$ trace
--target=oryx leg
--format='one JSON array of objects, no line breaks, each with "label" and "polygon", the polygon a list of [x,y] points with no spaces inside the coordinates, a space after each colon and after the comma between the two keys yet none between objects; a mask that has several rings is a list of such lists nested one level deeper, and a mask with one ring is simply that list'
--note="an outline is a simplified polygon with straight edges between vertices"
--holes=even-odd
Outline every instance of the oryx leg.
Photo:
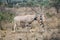
[{"label": "oryx leg", "polygon": [[17,31],[16,30],[16,23],[14,23],[14,28],[13,32]]}]

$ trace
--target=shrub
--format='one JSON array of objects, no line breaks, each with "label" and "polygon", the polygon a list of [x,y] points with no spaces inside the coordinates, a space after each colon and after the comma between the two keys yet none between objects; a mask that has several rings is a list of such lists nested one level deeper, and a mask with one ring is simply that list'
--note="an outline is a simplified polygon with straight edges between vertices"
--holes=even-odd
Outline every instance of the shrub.
[{"label": "shrub", "polygon": [[1,22],[3,21],[4,23],[4,21],[7,22],[12,22],[13,20],[14,14],[9,12],[0,12],[0,29],[3,30]]}]

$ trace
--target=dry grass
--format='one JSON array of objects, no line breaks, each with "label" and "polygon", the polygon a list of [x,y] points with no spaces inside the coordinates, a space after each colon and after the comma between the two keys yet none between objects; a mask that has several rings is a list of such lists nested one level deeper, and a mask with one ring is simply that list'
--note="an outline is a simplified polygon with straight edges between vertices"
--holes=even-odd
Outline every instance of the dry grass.
[{"label": "dry grass", "polygon": [[[18,33],[17,32],[12,32],[12,29],[14,24],[11,23],[2,23],[3,28],[7,30],[0,31],[1,34],[0,35],[2,35],[2,37],[7,36],[5,38],[7,40],[11,38],[11,40],[15,38],[16,39],[21,37],[22,39],[24,39],[28,37],[30,40],[37,40],[35,38],[36,38],[40,40],[40,39],[44,39],[45,38],[45,40],[48,40],[51,39],[52,37],[54,37],[55,34],[56,38],[58,37],[59,38],[60,37],[59,34],[60,32],[58,33],[58,31],[60,31],[60,30],[57,29],[60,28],[60,19],[57,18],[56,16],[52,16],[51,18],[46,19],[46,22],[43,23],[45,24],[44,28],[43,28],[40,26],[40,23],[38,23],[37,21],[35,21],[31,24],[31,28],[24,27],[23,29],[22,27],[18,27],[19,28],[19,31],[30,31],[30,33],[29,32],[27,32],[27,34],[26,33],[22,33],[22,32]],[[21,8],[15,10],[15,12],[17,12],[17,14],[16,15],[27,15],[27,14],[31,14],[32,15],[32,14],[36,14],[31,10],[31,8],[28,7],[26,8],[25,7],[23,8],[21,7]],[[55,8],[54,11],[52,9],[54,8],[51,9],[50,11],[48,9],[49,13],[51,12],[51,14],[55,12],[56,15]],[[46,28],[45,30],[44,28]],[[14,10],[14,9],[11,9]],[[54,33],[56,33],[54,34]],[[23,37],[23,36],[25,36]],[[28,36],[26,37],[26,36]],[[32,37],[34,37],[32,38]],[[51,10],[52,10],[52,11]],[[47,12],[47,11],[46,11]],[[21,13],[21,14],[20,13]],[[43,30],[44,30],[44,31]],[[43,32],[42,31],[43,31]],[[42,32],[42,33],[41,32]],[[7,35],[6,34],[7,34]],[[53,35],[53,36],[52,35]],[[57,35],[57,36],[56,36]],[[59,36],[59,37],[58,36]],[[53,40],[53,39],[52,40]]]}]

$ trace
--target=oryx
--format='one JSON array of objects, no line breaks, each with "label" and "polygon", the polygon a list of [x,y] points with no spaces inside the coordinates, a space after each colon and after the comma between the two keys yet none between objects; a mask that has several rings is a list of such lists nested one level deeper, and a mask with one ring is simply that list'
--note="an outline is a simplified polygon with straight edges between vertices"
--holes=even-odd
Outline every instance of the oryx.
[{"label": "oryx", "polygon": [[[31,24],[34,20],[37,20],[40,23],[41,20],[43,20],[43,19],[41,19],[42,17],[44,18],[44,16],[42,16],[42,15],[40,16],[40,14],[37,15],[37,14],[34,14],[34,15],[24,15],[24,16],[16,16],[14,17],[14,33],[17,26],[17,23],[20,24],[21,22],[24,22],[25,24]],[[35,11],[36,12],[36,11]],[[41,17],[41,18],[40,18]]]}]

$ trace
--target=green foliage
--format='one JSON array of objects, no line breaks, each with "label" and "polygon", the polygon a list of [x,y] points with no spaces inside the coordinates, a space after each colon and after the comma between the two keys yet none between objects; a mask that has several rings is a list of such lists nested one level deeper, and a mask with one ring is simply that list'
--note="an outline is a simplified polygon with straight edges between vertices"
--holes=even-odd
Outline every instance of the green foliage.
[{"label": "green foliage", "polygon": [[7,7],[12,8],[14,6],[12,4],[8,4]]},{"label": "green foliage", "polygon": [[2,2],[0,2],[0,7],[2,4]]},{"label": "green foliage", "polygon": [[34,6],[34,2],[33,1],[29,1],[29,3],[28,1],[26,5],[29,6]]},{"label": "green foliage", "polygon": [[50,0],[52,4],[60,4],[60,0]]},{"label": "green foliage", "polygon": [[28,4],[32,6],[45,6],[49,5],[49,1],[47,0],[38,0],[34,1],[36,0],[32,0],[27,3]]},{"label": "green foliage", "polygon": [[43,0],[38,3],[39,4],[42,6],[46,6],[49,5],[49,0]]},{"label": "green foliage", "polygon": [[[55,8],[60,9],[58,7],[60,4],[60,0],[21,0],[23,1],[19,0],[20,1],[16,0],[14,1],[12,0],[6,0],[8,4],[7,3],[8,7],[14,7],[12,6],[17,4],[17,3],[21,6],[30,6],[28,7],[33,6],[37,7],[35,6],[41,6],[42,8],[42,6],[46,7],[50,7],[54,6]],[[1,4],[1,3],[0,2],[0,4]]]},{"label": "green foliage", "polygon": [[12,22],[13,20],[14,14],[9,12],[4,12],[0,11],[0,29],[3,30],[2,23],[1,25],[2,21],[5,22]]},{"label": "green foliage", "polygon": [[12,4],[16,5],[14,4],[19,3],[20,3],[20,6],[41,6],[39,5],[43,6],[47,6],[49,4],[49,0],[26,0],[20,1],[22,0],[18,1],[14,1],[10,0],[13,2],[9,3],[11,2],[8,3],[8,7],[12,7],[13,5]]},{"label": "green foliage", "polygon": [[58,13],[59,13],[60,5],[60,0],[50,0],[50,5],[51,7],[55,7],[57,12]]},{"label": "green foliage", "polygon": [[11,22],[14,16],[14,14],[13,13],[5,12],[0,12],[0,21],[7,21]]}]

